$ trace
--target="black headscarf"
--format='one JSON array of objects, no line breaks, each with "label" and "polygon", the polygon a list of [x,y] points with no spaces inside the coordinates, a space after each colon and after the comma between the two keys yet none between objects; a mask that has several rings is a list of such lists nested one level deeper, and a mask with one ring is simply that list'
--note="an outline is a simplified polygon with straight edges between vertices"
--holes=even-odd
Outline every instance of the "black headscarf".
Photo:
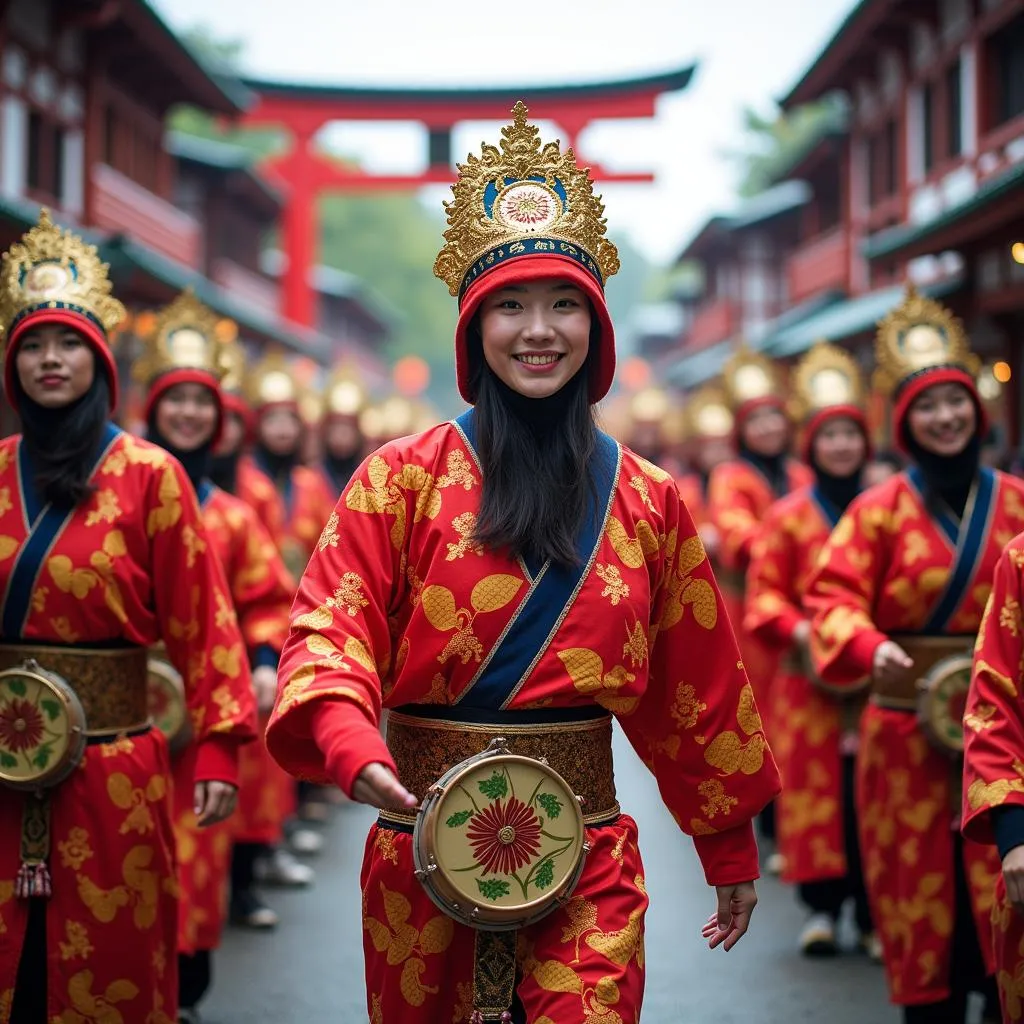
[{"label": "black headscarf", "polygon": [[941,512],[941,503],[945,503],[959,518],[963,517],[969,496],[980,470],[981,438],[977,430],[962,451],[952,456],[938,455],[922,447],[907,430],[904,439],[907,449],[924,476],[926,505],[933,514]]}]

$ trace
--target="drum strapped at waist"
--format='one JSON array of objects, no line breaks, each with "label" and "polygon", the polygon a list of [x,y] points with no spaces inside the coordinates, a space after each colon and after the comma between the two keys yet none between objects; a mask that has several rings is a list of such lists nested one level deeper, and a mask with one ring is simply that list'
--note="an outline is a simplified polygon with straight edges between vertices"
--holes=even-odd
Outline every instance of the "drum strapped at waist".
[{"label": "drum strapped at waist", "polygon": [[[444,774],[461,762],[485,750],[494,738],[505,737],[510,753],[546,761],[581,799],[584,822],[589,826],[614,820],[620,813],[614,784],[611,717],[602,707],[502,711],[438,705],[409,705],[387,711],[387,744],[397,766],[398,778],[404,787],[421,799]],[[412,829],[417,815],[383,810],[379,820],[383,826]]]},{"label": "drum strapped at waist", "polygon": [[82,707],[87,725],[86,736],[95,740],[141,730],[148,726],[147,668],[148,654],[145,648],[133,646],[118,648],[92,648],[37,644],[0,644],[0,671],[11,669],[31,660],[37,662],[42,668],[59,676],[70,686]]},{"label": "drum strapped at waist", "polygon": [[794,644],[782,658],[781,667],[783,671],[805,677],[814,688],[820,691],[836,704],[842,732],[856,732],[859,727],[861,714],[868,700],[868,688],[871,682],[868,678],[847,686],[837,686],[823,681],[815,670],[806,647]]},{"label": "drum strapped at waist", "polygon": [[914,667],[896,680],[883,680],[873,679],[871,683],[871,702],[879,707],[912,712],[918,710],[922,681],[938,663],[948,658],[971,653],[974,637],[970,635],[946,635],[892,634],[889,639],[900,646],[914,662]]}]

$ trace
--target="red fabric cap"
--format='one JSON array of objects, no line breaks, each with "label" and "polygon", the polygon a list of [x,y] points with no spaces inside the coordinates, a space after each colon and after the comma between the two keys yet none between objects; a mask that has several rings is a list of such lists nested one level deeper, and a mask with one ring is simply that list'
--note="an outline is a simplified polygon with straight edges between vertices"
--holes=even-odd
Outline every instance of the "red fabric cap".
[{"label": "red fabric cap", "polygon": [[835,405],[820,410],[813,415],[805,425],[802,442],[801,455],[802,459],[807,465],[811,464],[811,451],[814,438],[817,432],[824,424],[833,419],[840,418],[847,418],[853,420],[861,429],[867,441],[866,459],[870,459],[872,454],[872,447],[865,413],[860,407],[853,405]]},{"label": "red fabric cap", "polygon": [[457,380],[460,394],[467,403],[473,404],[476,397],[472,390],[468,329],[483,299],[494,291],[510,285],[551,278],[564,278],[580,288],[590,300],[600,327],[599,351],[591,356],[589,395],[592,404],[601,400],[609,391],[614,377],[615,363],[614,331],[603,289],[592,275],[573,260],[556,254],[547,256],[533,255],[520,257],[501,264],[477,279],[470,285],[461,302],[455,339]]},{"label": "red fabric cap", "polygon": [[973,377],[965,368],[954,366],[943,366],[921,372],[909,380],[897,393],[893,410],[893,434],[896,445],[905,454],[909,454],[904,441],[904,429],[910,406],[921,393],[930,387],[945,383],[959,383],[968,390],[974,402],[977,415],[977,430],[982,439],[987,435],[989,428],[989,418],[979,394]]},{"label": "red fabric cap", "polygon": [[250,406],[240,394],[228,391],[221,391],[222,406],[225,412],[235,414],[243,421],[245,429],[245,443],[251,442],[255,429],[255,416]]},{"label": "red fabric cap", "polygon": [[144,409],[144,418],[148,425],[158,400],[172,387],[181,383],[196,383],[208,387],[214,394],[217,406],[217,423],[211,443],[215,446],[220,439],[223,431],[225,403],[217,380],[207,371],[192,367],[183,367],[170,370],[158,376],[150,385]]},{"label": "red fabric cap", "polygon": [[117,408],[119,394],[117,369],[112,350],[104,332],[92,319],[71,310],[44,308],[27,315],[17,323],[7,340],[4,361],[4,389],[9,405],[17,412],[15,385],[15,357],[21,337],[32,328],[47,324],[68,326],[79,333],[90,346],[107,371],[110,389],[110,412]]},{"label": "red fabric cap", "polygon": [[776,395],[766,395],[761,397],[748,400],[740,404],[734,414],[734,429],[738,440],[740,431],[745,420],[756,410],[767,406],[775,407],[785,414],[787,410],[784,399]]}]

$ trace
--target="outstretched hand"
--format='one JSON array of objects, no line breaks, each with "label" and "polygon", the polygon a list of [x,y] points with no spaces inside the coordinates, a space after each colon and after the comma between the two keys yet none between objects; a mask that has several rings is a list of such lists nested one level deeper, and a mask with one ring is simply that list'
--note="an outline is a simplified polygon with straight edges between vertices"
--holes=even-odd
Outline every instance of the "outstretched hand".
[{"label": "outstretched hand", "polygon": [[372,763],[362,770],[354,783],[352,796],[357,801],[371,805],[379,809],[414,810],[418,807],[419,801],[415,796],[403,787],[390,768],[380,763]]},{"label": "outstretched hand", "polygon": [[702,929],[702,936],[708,940],[709,948],[714,949],[723,943],[726,952],[732,949],[748,929],[752,913],[757,902],[757,896],[753,882],[744,882],[733,885],[716,887],[718,906],[716,913],[712,914]]}]

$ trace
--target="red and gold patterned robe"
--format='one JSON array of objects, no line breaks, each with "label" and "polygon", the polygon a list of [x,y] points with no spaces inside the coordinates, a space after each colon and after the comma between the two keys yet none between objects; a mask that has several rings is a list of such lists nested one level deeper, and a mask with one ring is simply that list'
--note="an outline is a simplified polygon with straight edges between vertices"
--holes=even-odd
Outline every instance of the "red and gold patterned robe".
[{"label": "red and gold patterned robe", "polygon": [[832,523],[810,486],[775,502],[763,519],[763,531],[755,543],[747,577],[745,631],[775,651],[787,654],[772,686],[776,709],[784,709],[786,729],[778,730],[772,746],[784,785],[777,804],[777,835],[779,851],[785,857],[784,881],[798,883],[845,877],[847,870],[844,836],[841,738],[845,727],[859,720],[859,712],[842,712],[840,703],[811,683],[799,664],[800,655],[794,643],[794,631],[807,618],[802,599],[819,553],[831,533]]},{"label": "red and gold patterned robe", "polygon": [[[991,809],[1002,806],[1024,806],[1024,712],[1021,707],[1020,691],[1024,673],[1024,534],[1017,536],[1005,550],[995,569],[993,587],[976,644],[972,682],[964,719],[965,731],[963,826],[964,835],[980,843],[994,843]],[[1008,901],[1004,879],[1000,873],[992,919],[996,967],[1004,1022],[1024,1021],[1024,918]]]},{"label": "red and gold patterned robe", "polygon": [[[447,424],[384,447],[359,468],[328,523],[301,583],[281,667],[278,701],[267,735],[271,751],[292,773],[315,780],[326,779],[324,756],[311,737],[310,715],[328,701],[361,732],[348,754],[353,775],[366,763],[391,760],[378,731],[382,707],[452,703],[464,695],[531,588],[523,563],[476,547],[471,538],[482,489],[475,455],[456,426]],[[667,473],[624,450],[603,528],[578,590],[507,707],[587,707],[597,703],[612,711],[658,781],[663,797],[682,829],[694,836],[709,882],[725,884],[757,876],[757,860],[750,820],[777,791],[778,778],[714,579],[696,532]],[[634,822],[624,814],[610,826],[588,829],[593,848],[572,901],[521,934],[522,999],[530,1021],[565,1021],[614,1011],[629,1021],[638,1014],[642,988],[642,924],[647,902]],[[474,932],[440,914],[413,876],[411,836],[375,825],[369,837],[362,875],[369,1014],[376,1023],[461,1020],[470,1010]]]},{"label": "red and gold patterned robe", "polygon": [[[244,648],[221,569],[205,532],[195,494],[181,466],[160,448],[118,431],[92,474],[96,492],[71,515],[48,552],[34,584],[23,640],[68,645],[111,642],[149,647],[162,640],[183,678],[198,743],[195,779],[235,781],[237,743],[252,737],[251,708],[233,699],[234,680],[248,672]],[[48,1020],[77,1021],[101,1019],[173,1024],[177,1009],[177,906],[168,750],[163,736],[155,731],[87,747],[82,765],[51,794],[51,870],[54,896],[46,903],[48,959]],[[28,917],[28,903],[14,898],[24,796],[0,787],[0,1024],[8,1024],[15,980]],[[18,465],[19,437],[0,441],[0,577],[5,585],[29,533]]]},{"label": "red and gold patterned robe", "polygon": [[[769,738],[773,739],[773,698],[771,686],[778,662],[777,654],[743,628],[745,577],[755,542],[762,528],[762,521],[769,508],[777,499],[764,475],[746,460],[737,459],[720,464],[713,470],[709,479],[707,505],[708,515],[718,532],[716,563],[728,614],[738,637],[745,667],[764,715]],[[801,463],[791,461],[787,462],[788,493],[811,484],[812,472]]]},{"label": "red and gold patterned robe", "polygon": [[250,455],[243,455],[238,460],[236,476],[236,496],[252,507],[270,536],[276,540],[282,537],[285,529],[286,517],[284,502],[271,479],[256,463],[255,459]]},{"label": "red and gold patterned robe", "polygon": [[[959,816],[957,763],[930,745],[913,714],[868,704],[862,718],[857,793],[861,847],[872,914],[879,928],[892,1000],[907,1005],[940,1001],[948,996],[948,962],[954,901],[953,833]],[[863,493],[849,508],[824,548],[804,602],[814,616],[812,651],[816,667],[826,682],[846,686],[871,674],[874,651],[887,635],[922,632],[949,579],[956,551],[905,472]],[[976,570],[944,632],[973,637],[979,626],[1000,551],[1024,525],[1024,482],[996,473],[992,506]],[[989,921],[999,863],[993,849],[968,840],[964,846],[964,861],[986,964],[993,965]]]},{"label": "red and gold patterned robe", "polygon": [[[278,810],[283,803],[277,794],[265,795],[271,782],[260,768],[267,758],[262,738],[240,750],[239,808],[235,817],[212,827],[199,828],[192,807],[190,779],[195,748],[190,748],[175,761],[175,827],[181,895],[179,917],[179,952],[188,953],[217,948],[225,918],[228,875],[233,836],[248,842],[251,831],[267,830],[266,809]],[[295,586],[277,550],[250,506],[219,488],[209,487],[201,492],[202,515],[210,543],[223,568],[242,635],[250,660],[257,660],[263,651],[268,649],[275,664],[287,634],[289,613]],[[247,673],[239,673],[233,696],[255,716],[255,707]],[[279,839],[283,820],[278,819],[273,840]],[[253,762],[258,766],[255,783],[251,780]]]}]

